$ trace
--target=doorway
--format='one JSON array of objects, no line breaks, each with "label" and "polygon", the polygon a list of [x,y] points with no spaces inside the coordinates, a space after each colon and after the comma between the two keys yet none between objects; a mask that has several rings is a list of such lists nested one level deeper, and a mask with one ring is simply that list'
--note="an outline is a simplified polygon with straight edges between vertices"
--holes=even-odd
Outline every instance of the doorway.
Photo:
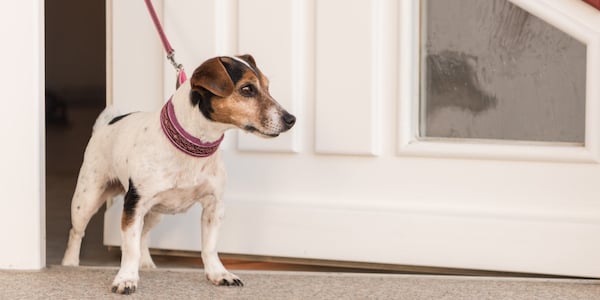
[{"label": "doorway", "polygon": [[[70,203],[84,151],[95,118],[105,106],[106,74],[106,33],[105,0],[80,1],[74,0],[57,0],[46,3],[45,9],[46,71],[46,181],[46,214],[47,246],[46,257],[48,265],[60,264],[66,245],[70,223]],[[102,242],[103,209],[92,218],[82,245],[81,264],[86,265],[102,263],[118,264],[119,256],[117,251],[107,251]]]},{"label": "doorway", "polygon": [[[60,265],[65,250],[71,224],[70,217],[70,205],[87,142],[95,119],[105,106],[107,81],[106,76],[106,35],[107,5],[105,0],[80,1],[76,0],[55,0],[45,5],[46,77],[46,265]],[[86,235],[82,242],[80,258],[80,265],[118,266],[120,262],[120,250],[116,247],[106,247],[103,242],[104,230],[103,226],[106,207],[102,206],[92,218],[86,230]],[[343,268],[321,267],[317,269],[298,264],[270,263],[256,263],[256,258],[224,257],[224,263],[232,268],[259,269],[315,270],[323,271],[347,270]],[[198,253],[165,253],[168,255],[153,255],[153,259],[161,267],[179,267],[202,266]],[[144,19],[146,12],[142,10]],[[155,38],[153,31],[151,38]]]}]

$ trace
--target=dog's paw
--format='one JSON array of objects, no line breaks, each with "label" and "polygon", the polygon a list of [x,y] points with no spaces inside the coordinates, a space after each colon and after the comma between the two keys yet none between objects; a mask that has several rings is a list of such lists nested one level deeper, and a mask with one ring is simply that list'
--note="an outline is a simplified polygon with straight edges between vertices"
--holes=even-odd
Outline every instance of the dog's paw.
[{"label": "dog's paw", "polygon": [[207,279],[213,283],[214,285],[221,286],[236,286],[243,287],[244,285],[240,278],[237,276],[231,273],[227,272],[222,272],[224,273],[208,274],[207,272]]},{"label": "dog's paw", "polygon": [[137,288],[137,284],[138,280],[136,279],[130,279],[120,278],[120,276],[117,276],[113,282],[112,284],[111,291],[114,293],[129,295],[135,292]]},{"label": "dog's paw", "polygon": [[64,266],[79,266],[79,250],[73,248],[77,248],[73,246],[72,246],[68,246],[63,257],[61,264]]},{"label": "dog's paw", "polygon": [[148,260],[150,261],[141,261],[140,264],[140,269],[155,269],[157,268],[155,264],[152,260]]},{"label": "dog's paw", "polygon": [[121,282],[117,284],[113,284],[111,290],[114,293],[129,295],[135,292],[137,288],[137,281],[130,280],[128,281]]},{"label": "dog's paw", "polygon": [[147,256],[142,255],[141,259],[140,260],[140,269],[156,269],[156,266],[152,259],[149,255]]},{"label": "dog's paw", "polygon": [[69,258],[65,256],[62,261],[61,264],[64,266],[79,266],[79,259],[76,258],[74,259]]}]

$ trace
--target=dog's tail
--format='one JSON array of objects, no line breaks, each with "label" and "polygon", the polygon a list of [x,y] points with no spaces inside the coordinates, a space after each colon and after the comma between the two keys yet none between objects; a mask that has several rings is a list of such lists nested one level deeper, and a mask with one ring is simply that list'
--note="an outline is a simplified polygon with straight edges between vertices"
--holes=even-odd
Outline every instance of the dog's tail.
[{"label": "dog's tail", "polygon": [[117,109],[113,106],[107,106],[100,114],[97,118],[93,126],[93,131],[97,130],[97,129],[108,125],[112,119],[113,120],[116,117],[120,115],[120,114]]}]

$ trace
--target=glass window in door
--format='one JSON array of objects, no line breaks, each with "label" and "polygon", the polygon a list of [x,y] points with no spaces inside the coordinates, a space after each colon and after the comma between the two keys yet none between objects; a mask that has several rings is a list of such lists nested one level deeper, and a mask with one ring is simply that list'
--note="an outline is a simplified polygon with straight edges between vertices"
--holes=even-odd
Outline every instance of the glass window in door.
[{"label": "glass window in door", "polygon": [[421,111],[420,138],[467,139],[482,139],[585,144],[585,122],[586,45],[506,0],[422,0],[421,40],[423,44],[421,54]]}]

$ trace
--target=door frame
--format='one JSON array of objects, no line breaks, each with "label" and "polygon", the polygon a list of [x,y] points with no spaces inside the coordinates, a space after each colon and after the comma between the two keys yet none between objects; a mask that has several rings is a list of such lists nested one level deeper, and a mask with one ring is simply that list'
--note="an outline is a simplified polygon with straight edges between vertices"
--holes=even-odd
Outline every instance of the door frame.
[{"label": "door frame", "polygon": [[27,269],[32,270],[44,268],[46,264],[45,195],[45,153],[44,90],[45,84],[44,69],[44,0],[29,1],[5,2],[0,3],[0,29],[4,44],[11,47],[0,47],[0,57],[4,58],[3,67],[0,71],[0,80],[3,84],[3,111],[7,113],[0,120],[0,138],[7,144],[0,148],[0,186],[3,196],[0,206],[0,234],[4,241],[0,257],[0,269]]}]

